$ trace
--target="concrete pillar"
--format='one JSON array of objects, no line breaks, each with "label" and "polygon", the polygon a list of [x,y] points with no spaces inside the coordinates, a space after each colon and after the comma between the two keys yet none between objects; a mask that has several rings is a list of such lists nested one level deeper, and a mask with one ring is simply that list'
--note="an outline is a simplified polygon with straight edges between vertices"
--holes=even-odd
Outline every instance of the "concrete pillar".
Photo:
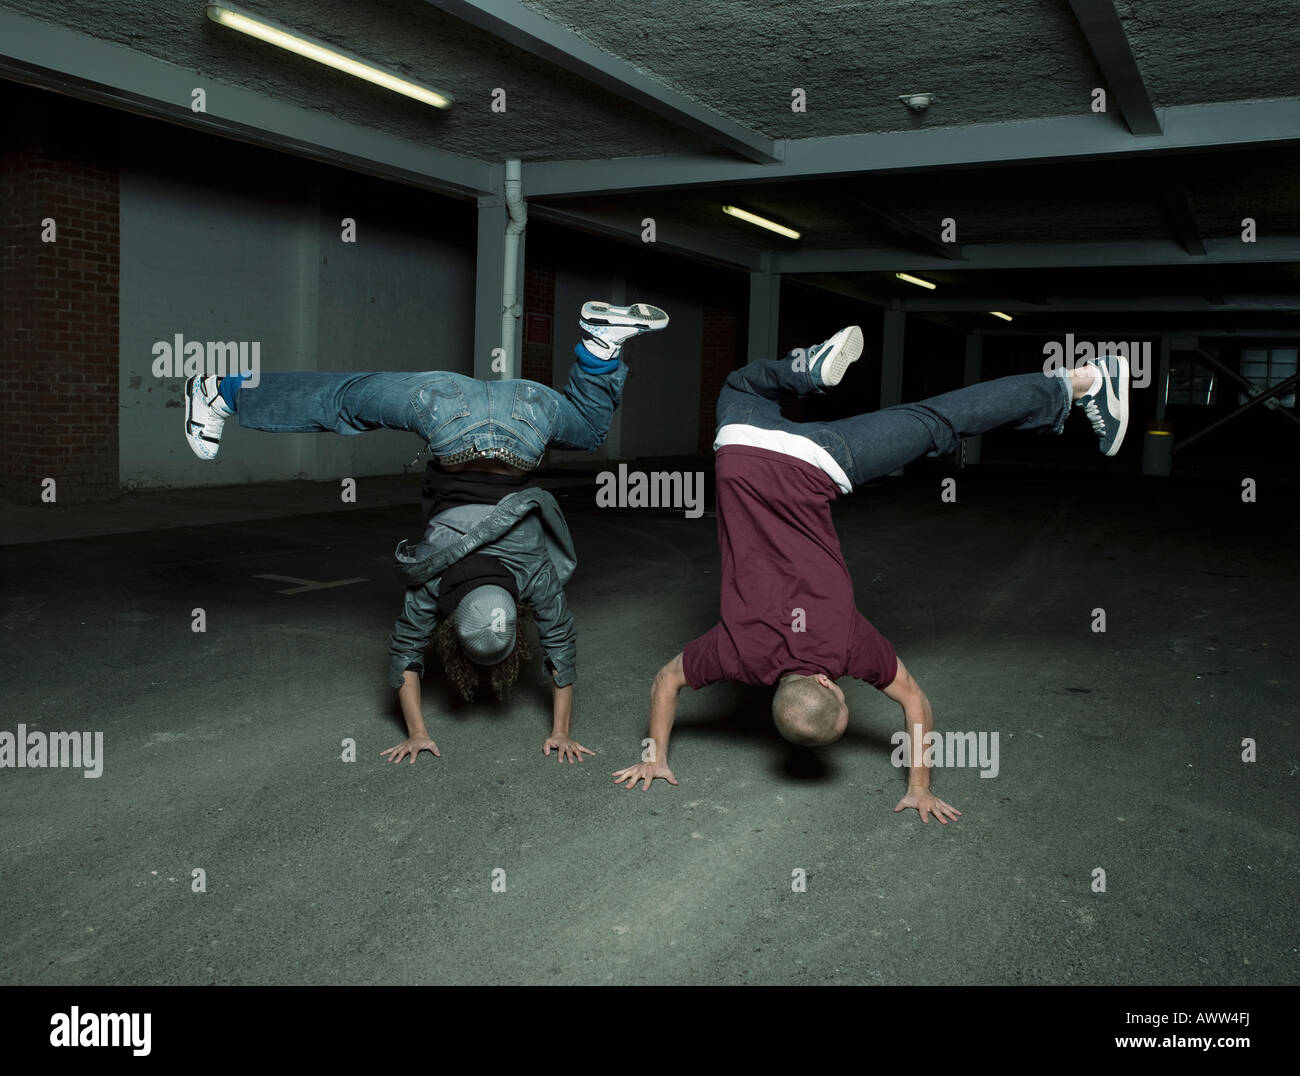
[{"label": "concrete pillar", "polygon": [[1165,417],[1170,366],[1171,340],[1167,334],[1160,337],[1160,356],[1156,387],[1156,417],[1154,422],[1150,423],[1144,437],[1142,465],[1142,474],[1169,476],[1172,470],[1173,444],[1172,430]]},{"label": "concrete pillar", "polygon": [[[494,369],[492,351],[502,346],[502,285],[504,270],[505,232],[508,216],[503,197],[498,194],[478,198],[478,216],[475,303],[475,319],[473,375],[481,379],[500,379],[520,376],[519,365],[520,347],[512,348],[513,370]],[[522,295],[522,274],[523,260],[519,260],[519,287],[516,293]]]},{"label": "concrete pillar", "polygon": [[[899,308],[896,299],[890,309],[885,309],[883,318],[880,408],[885,408],[902,402],[903,353],[905,325],[905,312]],[[900,468],[890,473],[894,476],[902,475],[904,469]]]},{"label": "concrete pillar", "polygon": [[750,273],[749,331],[747,361],[780,358],[777,341],[779,321],[781,275],[764,270]]},{"label": "concrete pillar", "polygon": [[903,352],[906,314],[900,308],[885,309],[882,342],[881,389],[880,408],[893,406],[902,402]]},{"label": "concrete pillar", "polygon": [[1167,402],[1171,352],[1171,341],[1169,335],[1162,335],[1160,339],[1160,353],[1157,385],[1156,418],[1163,421],[1165,416]]},{"label": "concrete pillar", "polygon": [[[982,334],[978,329],[967,333],[965,339],[964,374],[964,385],[970,386],[980,382],[982,375]],[[978,464],[981,459],[982,438],[978,435],[964,438],[965,461],[966,465]]]}]

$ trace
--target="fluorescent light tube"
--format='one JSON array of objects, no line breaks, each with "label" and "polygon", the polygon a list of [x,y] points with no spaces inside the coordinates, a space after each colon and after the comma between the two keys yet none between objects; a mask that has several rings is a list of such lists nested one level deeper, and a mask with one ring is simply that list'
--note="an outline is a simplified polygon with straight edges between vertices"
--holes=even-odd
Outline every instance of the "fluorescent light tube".
[{"label": "fluorescent light tube", "polygon": [[258,17],[247,14],[226,4],[210,3],[206,9],[209,19],[216,23],[285,49],[343,72],[441,109],[451,108],[452,100],[450,96],[413,82],[314,40]]},{"label": "fluorescent light tube", "polygon": [[801,233],[757,215],[731,205],[723,205],[723,212],[757,226],[764,228],[791,239],[801,239]]},{"label": "fluorescent light tube", "polygon": [[937,285],[933,283],[905,273],[899,272],[894,275],[899,279],[932,290],[936,289]]}]

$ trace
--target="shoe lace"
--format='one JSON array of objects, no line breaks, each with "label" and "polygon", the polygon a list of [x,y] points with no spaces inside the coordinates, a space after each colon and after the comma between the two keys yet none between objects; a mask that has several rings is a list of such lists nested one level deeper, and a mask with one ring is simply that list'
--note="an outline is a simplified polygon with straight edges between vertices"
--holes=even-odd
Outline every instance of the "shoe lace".
[{"label": "shoe lace", "polygon": [[1106,424],[1095,397],[1087,400],[1083,405],[1084,412],[1096,433],[1100,436],[1104,436],[1106,432]]}]

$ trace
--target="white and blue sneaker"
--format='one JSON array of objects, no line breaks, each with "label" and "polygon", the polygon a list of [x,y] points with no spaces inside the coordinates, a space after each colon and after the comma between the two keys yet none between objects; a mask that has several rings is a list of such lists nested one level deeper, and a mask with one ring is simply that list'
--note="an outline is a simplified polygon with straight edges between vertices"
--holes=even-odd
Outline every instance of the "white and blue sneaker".
[{"label": "white and blue sneaker", "polygon": [[1081,407],[1101,442],[1100,449],[1105,456],[1112,457],[1118,453],[1127,429],[1129,418],[1129,394],[1130,370],[1127,358],[1120,356],[1107,356],[1085,364],[1096,369],[1098,379],[1092,391],[1075,401],[1075,406]]},{"label": "white and blue sneaker", "polygon": [[807,367],[814,384],[822,389],[834,387],[840,383],[847,368],[861,356],[863,348],[863,336],[859,326],[849,326],[822,343],[807,349],[806,359]]},{"label": "white and blue sneaker", "polygon": [[234,413],[219,393],[219,377],[210,375],[202,377],[190,377],[185,384],[186,407],[185,414],[185,436],[191,448],[200,459],[207,461],[214,459],[218,453],[225,420]]},{"label": "white and blue sneaker", "polygon": [[643,302],[621,307],[599,301],[588,301],[582,306],[580,318],[581,343],[594,357],[609,361],[617,360],[623,343],[637,335],[662,329],[669,323],[669,316],[661,309]]}]

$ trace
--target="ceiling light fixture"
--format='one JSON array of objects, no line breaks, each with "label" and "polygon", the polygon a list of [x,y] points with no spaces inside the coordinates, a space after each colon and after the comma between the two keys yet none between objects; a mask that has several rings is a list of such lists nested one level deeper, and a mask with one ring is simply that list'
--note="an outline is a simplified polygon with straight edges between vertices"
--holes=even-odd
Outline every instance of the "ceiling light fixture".
[{"label": "ceiling light fixture", "polygon": [[906,273],[899,272],[895,274],[897,278],[924,288],[931,290],[935,290],[938,286],[933,283],[911,275]]},{"label": "ceiling light fixture", "polygon": [[902,102],[910,109],[915,112],[925,111],[930,105],[938,100],[937,95],[928,92],[899,95],[898,100]]},{"label": "ceiling light fixture", "polygon": [[722,208],[723,212],[757,226],[770,230],[788,238],[798,240],[802,233],[732,205],[724,205]]},{"label": "ceiling light fixture", "polygon": [[990,311],[989,313],[993,316],[997,317],[1009,322],[1013,321],[1012,317],[1004,313],[996,311]]},{"label": "ceiling light fixture", "polygon": [[223,3],[209,3],[206,8],[208,18],[214,22],[411,98],[442,109],[451,108],[452,98],[448,95],[410,81],[353,56],[261,18],[253,16]]}]

